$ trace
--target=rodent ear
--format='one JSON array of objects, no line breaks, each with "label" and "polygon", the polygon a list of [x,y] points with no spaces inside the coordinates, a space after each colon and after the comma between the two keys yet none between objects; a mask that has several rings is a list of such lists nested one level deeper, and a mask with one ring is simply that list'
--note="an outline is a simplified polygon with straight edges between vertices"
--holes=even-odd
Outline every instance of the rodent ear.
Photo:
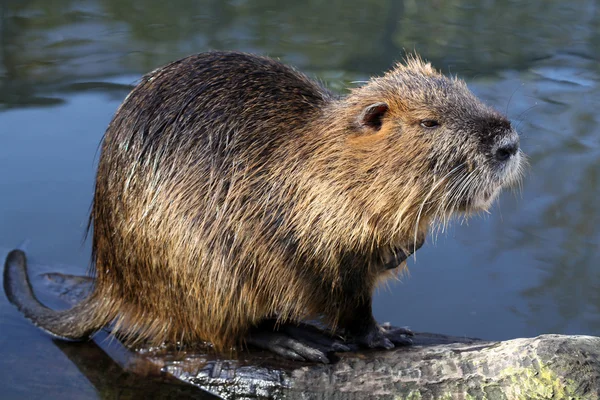
[{"label": "rodent ear", "polygon": [[378,102],[370,105],[364,108],[359,117],[359,124],[362,126],[367,127],[376,131],[380,130],[382,124],[382,120],[389,108],[389,106],[384,102]]}]

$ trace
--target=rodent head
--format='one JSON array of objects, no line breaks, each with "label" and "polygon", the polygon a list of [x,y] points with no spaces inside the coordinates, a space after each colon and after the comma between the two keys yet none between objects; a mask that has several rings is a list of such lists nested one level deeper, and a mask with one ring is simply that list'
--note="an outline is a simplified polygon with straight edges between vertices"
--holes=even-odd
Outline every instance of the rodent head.
[{"label": "rodent head", "polygon": [[380,222],[387,220],[391,221],[381,233],[387,236],[392,231],[396,235],[408,225],[412,232],[425,230],[431,220],[442,221],[457,213],[467,214],[488,209],[503,187],[517,182],[521,174],[523,159],[519,146],[519,136],[507,118],[484,104],[472,94],[463,81],[442,75],[415,55],[381,77],[370,80],[366,85],[356,89],[344,100],[345,114],[348,125],[346,145],[347,158],[354,158],[354,169],[363,194],[371,197],[365,204]]}]

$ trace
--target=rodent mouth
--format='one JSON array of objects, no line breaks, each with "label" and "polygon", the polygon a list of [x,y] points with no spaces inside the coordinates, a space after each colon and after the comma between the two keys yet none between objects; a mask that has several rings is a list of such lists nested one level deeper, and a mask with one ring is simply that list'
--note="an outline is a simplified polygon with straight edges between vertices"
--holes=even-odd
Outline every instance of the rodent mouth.
[{"label": "rodent mouth", "polygon": [[481,178],[477,180],[473,183],[474,188],[471,193],[471,196],[467,197],[462,205],[465,212],[476,211],[485,211],[489,209],[502,190],[504,188],[513,186],[520,182],[523,172],[523,157],[520,149],[517,153],[502,163],[487,167],[492,171],[482,174]]},{"label": "rodent mouth", "polygon": [[499,186],[494,189],[486,190],[478,194],[476,192],[473,197],[465,198],[461,204],[458,211],[465,212],[471,212],[484,211],[488,210],[501,191],[501,187]]},{"label": "rodent mouth", "polygon": [[488,210],[499,195],[503,188],[514,186],[521,180],[524,162],[520,151],[501,163],[479,162],[480,163],[469,162],[463,163],[461,168],[455,168],[455,173],[448,173],[444,193],[439,198],[441,203],[434,212],[434,216],[445,220],[453,214],[458,213],[470,213]]}]

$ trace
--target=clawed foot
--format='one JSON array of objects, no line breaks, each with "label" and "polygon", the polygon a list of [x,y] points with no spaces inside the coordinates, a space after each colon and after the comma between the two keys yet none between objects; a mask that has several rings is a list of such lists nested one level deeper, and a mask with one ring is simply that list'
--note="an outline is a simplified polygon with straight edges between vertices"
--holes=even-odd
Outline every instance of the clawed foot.
[{"label": "clawed foot", "polygon": [[405,346],[410,345],[414,342],[409,338],[414,335],[412,331],[406,328],[393,327],[386,323],[382,325],[375,325],[363,335],[354,337],[354,340],[360,345],[370,348],[376,348],[391,349],[397,346]]},{"label": "clawed foot", "polygon": [[287,359],[299,361],[330,363],[329,355],[333,352],[343,352],[355,350],[359,347],[391,349],[397,346],[405,346],[413,344],[410,337],[414,335],[412,331],[406,328],[393,327],[388,324],[379,325],[375,324],[364,335],[356,335],[349,337],[347,343],[342,339],[311,325],[305,323],[276,325],[274,321],[270,320],[264,322],[250,333],[246,340],[247,344],[272,352]]},{"label": "clawed foot", "polygon": [[256,347],[271,351],[285,358],[297,361],[305,361],[326,363],[330,362],[328,355],[329,353],[339,351],[351,351],[350,347],[343,343],[343,341],[311,325],[301,323],[299,324],[283,324],[276,327],[274,321],[266,321],[253,330],[247,338],[246,343]]}]

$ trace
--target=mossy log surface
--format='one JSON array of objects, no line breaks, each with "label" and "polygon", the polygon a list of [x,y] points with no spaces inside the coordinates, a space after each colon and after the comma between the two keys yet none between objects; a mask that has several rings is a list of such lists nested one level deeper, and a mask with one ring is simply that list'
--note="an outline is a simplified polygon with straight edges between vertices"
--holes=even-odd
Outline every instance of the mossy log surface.
[{"label": "mossy log surface", "polygon": [[[142,348],[133,351],[119,350],[118,358],[126,360],[120,364],[131,372],[142,372],[147,375],[150,370],[229,399],[266,398],[339,399],[600,399],[600,337],[582,336],[548,335],[496,342],[426,333],[416,333],[413,346],[387,351],[367,351],[337,354],[337,360],[329,365],[289,362],[260,351],[243,352],[237,356],[215,355],[207,351],[181,351],[165,348],[152,349]],[[89,278],[58,274],[43,274],[41,280],[47,292],[54,292],[71,304],[86,295],[92,282]]]}]

